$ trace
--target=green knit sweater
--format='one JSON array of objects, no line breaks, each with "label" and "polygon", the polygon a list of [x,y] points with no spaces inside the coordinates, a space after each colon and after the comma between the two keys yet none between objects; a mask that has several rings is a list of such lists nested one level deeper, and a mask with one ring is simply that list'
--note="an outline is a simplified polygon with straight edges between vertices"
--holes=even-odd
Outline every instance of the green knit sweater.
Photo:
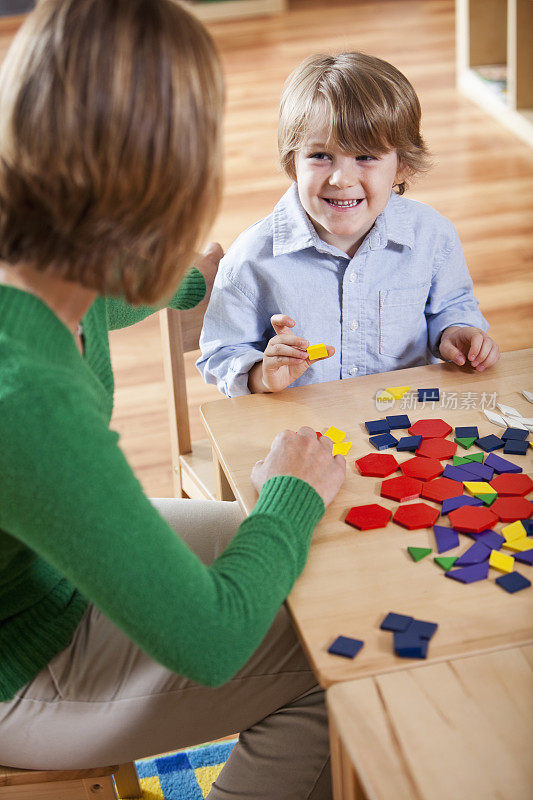
[{"label": "green knit sweater", "polygon": [[[113,379],[109,353],[108,330],[133,324],[155,310],[131,307],[119,299],[97,298],[83,319],[86,352],[82,358],[68,329],[41,300],[25,292],[0,284],[0,700],[8,700],[68,644],[89,602],[95,605],[149,655],[169,669],[199,683],[215,686],[227,681],[246,662],[263,639],[277,611],[305,564],[313,529],[324,512],[323,501],[309,485],[293,477],[274,477],[265,484],[254,511],[241,525],[231,544],[211,566],[204,566],[159,515],[144,494],[119,446],[117,433],[109,429],[113,398]],[[203,277],[194,269],[184,280],[170,305],[186,309],[198,303],[205,291]]]}]

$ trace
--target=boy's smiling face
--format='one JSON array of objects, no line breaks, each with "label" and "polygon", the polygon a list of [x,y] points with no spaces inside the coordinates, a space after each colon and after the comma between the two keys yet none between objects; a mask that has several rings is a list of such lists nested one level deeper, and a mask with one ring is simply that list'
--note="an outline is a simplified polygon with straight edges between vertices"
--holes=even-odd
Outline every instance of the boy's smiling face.
[{"label": "boy's smiling face", "polygon": [[295,155],[295,170],[300,200],[321,239],[343,251],[352,257],[388,201],[392,187],[402,179],[399,161],[396,151],[392,150],[384,154],[372,156],[345,153],[335,145],[326,145],[327,133],[325,128],[316,132]]}]

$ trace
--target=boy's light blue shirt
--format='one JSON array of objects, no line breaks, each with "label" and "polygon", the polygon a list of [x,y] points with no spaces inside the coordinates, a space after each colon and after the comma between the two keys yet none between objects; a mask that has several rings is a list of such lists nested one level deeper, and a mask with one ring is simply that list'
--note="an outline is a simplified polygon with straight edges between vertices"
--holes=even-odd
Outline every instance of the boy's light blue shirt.
[{"label": "boy's light blue shirt", "polygon": [[241,234],[221,261],[206,315],[200,342],[202,354],[196,363],[207,383],[216,383],[220,391],[231,397],[249,393],[248,372],[261,358],[269,340],[275,333],[269,321],[272,314],[285,313],[297,321],[292,331],[313,344],[321,342],[335,346],[335,356],[313,364],[292,386],[350,378],[370,373],[390,371],[439,361],[438,346],[442,332],[451,325],[474,326],[487,331],[488,325],[480,312],[457,233],[451,222],[427,205],[392,193],[387,205],[353,257],[320,239],[300,202],[294,183],[274,208],[274,212]]}]

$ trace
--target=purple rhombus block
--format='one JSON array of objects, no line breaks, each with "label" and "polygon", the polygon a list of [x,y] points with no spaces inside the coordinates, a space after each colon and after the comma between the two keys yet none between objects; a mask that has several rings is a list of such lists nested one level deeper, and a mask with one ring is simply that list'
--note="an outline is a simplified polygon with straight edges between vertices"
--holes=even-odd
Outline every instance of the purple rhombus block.
[{"label": "purple rhombus block", "polygon": [[494,472],[494,468],[478,462],[469,462],[461,465],[460,469],[465,470],[475,476],[484,481],[489,481],[493,478]]},{"label": "purple rhombus block", "polygon": [[488,530],[478,534],[473,534],[477,542],[482,542],[486,546],[491,549],[499,550],[505,540],[505,537],[492,530]]},{"label": "purple rhombus block", "polygon": [[461,496],[449,498],[444,500],[442,506],[441,513],[446,514],[460,507],[469,505],[472,506],[478,506],[483,505],[483,501],[478,498],[467,495],[461,495]]},{"label": "purple rhombus block", "polygon": [[445,571],[445,576],[459,581],[465,583],[470,583],[488,578],[489,568],[488,560],[484,562],[446,572]]},{"label": "purple rhombus block", "polygon": [[533,565],[533,548],[526,551],[518,552],[514,553],[515,560],[526,564]]},{"label": "purple rhombus block", "polygon": [[458,546],[459,544],[459,537],[458,533],[455,529],[444,526],[434,525],[433,528],[438,552],[441,553],[446,552]]},{"label": "purple rhombus block", "polygon": [[491,452],[486,458],[484,463],[485,465],[493,468],[496,473],[523,473],[523,468]]},{"label": "purple rhombus block", "polygon": [[444,469],[442,476],[443,477],[463,483],[463,482],[472,480],[472,473],[465,470],[460,467],[447,464]]},{"label": "purple rhombus block", "polygon": [[458,558],[453,567],[463,567],[487,561],[492,549],[482,542],[476,541],[473,545]]}]

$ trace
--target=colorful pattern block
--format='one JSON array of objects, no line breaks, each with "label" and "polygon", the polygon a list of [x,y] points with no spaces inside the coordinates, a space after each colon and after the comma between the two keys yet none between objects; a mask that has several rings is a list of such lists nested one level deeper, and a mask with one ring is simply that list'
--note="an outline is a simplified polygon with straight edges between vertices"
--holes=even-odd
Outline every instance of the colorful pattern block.
[{"label": "colorful pattern block", "polygon": [[464,485],[466,489],[470,495],[475,496],[482,494],[493,494],[495,493],[491,485],[487,482],[465,481]]},{"label": "colorful pattern block", "polygon": [[384,390],[395,398],[393,399],[400,399],[409,391],[410,387],[408,386],[396,386],[394,387],[388,387]]},{"label": "colorful pattern block", "polygon": [[481,541],[489,548],[497,550],[501,548],[505,540],[503,536],[497,533],[493,530],[488,530],[476,536],[476,541]]},{"label": "colorful pattern block", "polygon": [[388,423],[386,419],[369,421],[364,423],[367,429],[367,431],[370,435],[374,435],[389,432],[389,427]]},{"label": "colorful pattern block", "polygon": [[382,454],[372,453],[358,459],[355,461],[362,475],[376,477],[386,477],[399,469],[399,465],[394,456],[390,454]]},{"label": "colorful pattern block", "polygon": [[473,444],[477,441],[477,437],[455,437],[453,441],[467,451]]},{"label": "colorful pattern block", "polygon": [[489,569],[489,562],[487,561],[481,563],[452,570],[445,573],[445,576],[463,583],[471,583],[486,579],[488,577]]},{"label": "colorful pattern block", "polygon": [[492,434],[489,435],[476,440],[476,444],[482,449],[487,452],[491,452],[504,447],[504,441],[500,438]]},{"label": "colorful pattern block", "polygon": [[533,490],[533,480],[525,474],[508,475],[500,475],[493,479],[490,484],[493,490],[501,496],[520,496],[524,497]]},{"label": "colorful pattern block", "polygon": [[318,343],[320,344],[310,345],[307,349],[308,356],[310,360],[314,360],[328,356],[328,352],[326,346],[322,343]]},{"label": "colorful pattern block", "polygon": [[473,476],[467,470],[463,469],[463,465],[459,466],[454,466],[447,464],[444,469],[443,473],[443,477],[449,478],[450,480],[454,480],[462,483],[466,481],[471,481]]},{"label": "colorful pattern block", "polygon": [[459,535],[454,529],[438,525],[434,525],[433,528],[438,552],[441,553],[446,552],[453,549],[459,545]]},{"label": "colorful pattern block", "polygon": [[417,394],[419,402],[430,401],[438,401],[440,398],[440,393],[438,388],[423,388],[418,390]]},{"label": "colorful pattern block", "polygon": [[530,517],[533,511],[533,504],[525,498],[521,497],[498,497],[490,509],[499,517],[502,522],[512,522],[516,520],[527,519]]},{"label": "colorful pattern block", "polygon": [[345,441],[343,442],[336,442],[333,444],[332,455],[334,456],[338,454],[345,456],[348,454],[352,446],[352,441]]},{"label": "colorful pattern block", "polygon": [[404,414],[399,415],[395,415],[387,416],[386,419],[389,426],[390,430],[405,429],[409,428],[411,425],[411,423],[408,416]]},{"label": "colorful pattern block", "polygon": [[529,538],[525,537],[520,539],[516,539],[508,542],[503,542],[502,548],[510,550],[514,552],[523,552],[527,551],[531,549],[531,542]]},{"label": "colorful pattern block", "polygon": [[524,455],[527,453],[528,447],[528,442],[519,440],[509,439],[505,443],[503,450],[504,454]]},{"label": "colorful pattern block", "polygon": [[403,615],[393,612],[389,612],[383,620],[379,628],[383,630],[403,632],[407,629],[413,621],[413,617],[407,615]]},{"label": "colorful pattern block", "polygon": [[442,420],[440,419],[425,419],[416,421],[409,429],[409,433],[412,435],[421,435],[423,439],[430,438],[443,438],[452,432],[452,427]]},{"label": "colorful pattern block", "polygon": [[436,459],[416,456],[403,462],[400,466],[401,471],[408,477],[416,478],[423,481],[428,481],[438,477],[443,471],[442,464]]},{"label": "colorful pattern block", "polygon": [[449,516],[452,527],[462,532],[473,533],[479,533],[493,527],[498,521],[497,515],[487,508],[479,507],[464,506],[450,512]]},{"label": "colorful pattern block", "polygon": [[526,537],[526,531],[522,521],[518,520],[506,526],[501,529],[501,533],[505,539],[506,542],[509,542],[521,539]]},{"label": "colorful pattern block", "polygon": [[440,556],[434,557],[434,561],[443,569],[446,571],[451,570],[455,563],[458,557],[446,556]]},{"label": "colorful pattern block", "polygon": [[493,468],[482,463],[475,461],[467,460],[460,468],[467,472],[471,473],[473,478],[475,477],[479,480],[484,481],[489,481],[493,478],[494,472]]},{"label": "colorful pattern block", "polygon": [[470,566],[471,565],[481,563],[489,559],[492,550],[480,541],[476,541],[473,545],[458,558],[455,564],[456,567]]},{"label": "colorful pattern block", "polygon": [[373,447],[380,451],[389,448],[394,447],[398,444],[398,440],[389,433],[385,433],[380,435],[375,436],[371,436],[369,440]]},{"label": "colorful pattern block", "polygon": [[514,557],[516,561],[527,564],[533,565],[533,548],[524,552],[517,552]]},{"label": "colorful pattern block", "polygon": [[496,473],[522,473],[524,469],[520,466],[491,452],[485,459],[485,465],[491,466]]},{"label": "colorful pattern block", "polygon": [[466,506],[482,506],[483,502],[478,498],[467,495],[461,495],[461,496],[449,498],[443,501],[441,512],[444,515],[458,508]]},{"label": "colorful pattern block", "polygon": [[345,657],[350,659],[354,658],[364,645],[363,641],[344,636],[338,636],[328,649],[328,653],[339,656]]},{"label": "colorful pattern block", "polygon": [[529,431],[525,429],[508,427],[500,437],[504,440],[515,440],[522,441],[528,438]]},{"label": "colorful pattern block", "polygon": [[394,632],[394,650],[396,655],[403,658],[417,658],[424,659],[427,657],[428,645],[428,641],[417,635],[416,632],[411,632],[411,627],[404,632]]},{"label": "colorful pattern block", "polygon": [[337,443],[345,439],[346,433],[339,429],[334,426],[330,426],[324,435],[331,439],[332,442]]},{"label": "colorful pattern block", "polygon": [[390,510],[383,507],[377,504],[369,504],[350,508],[345,520],[346,523],[361,530],[369,530],[382,528],[386,526],[389,521],[392,514]]},{"label": "colorful pattern block", "polygon": [[427,556],[432,552],[431,548],[425,548],[410,546],[408,546],[407,550],[411,556],[414,561],[417,562],[421,560]]},{"label": "colorful pattern block", "polygon": [[496,584],[497,584],[506,591],[510,593],[514,593],[531,586],[531,582],[524,576],[517,572],[512,572],[496,578]]},{"label": "colorful pattern block", "polygon": [[400,506],[396,511],[393,517],[393,521],[401,525],[409,530],[413,530],[431,527],[436,521],[439,515],[439,511],[423,503],[415,503],[410,505]]},{"label": "colorful pattern block", "polygon": [[380,493],[382,497],[395,500],[399,503],[418,498],[420,495],[423,485],[422,481],[404,476],[401,476],[383,481]]},{"label": "colorful pattern block", "polygon": [[408,451],[416,451],[422,441],[422,436],[409,436],[400,438],[397,447],[397,452]]},{"label": "colorful pattern block", "polygon": [[514,558],[504,553],[495,550],[491,550],[489,561],[489,566],[506,573],[513,571],[514,565]]},{"label": "colorful pattern block", "polygon": [[462,493],[462,487],[461,483],[443,477],[439,477],[431,481],[425,482],[422,487],[421,496],[425,499],[432,500],[436,502],[441,502],[452,497],[459,497]]},{"label": "colorful pattern block", "polygon": [[451,459],[456,452],[457,448],[456,444],[444,438],[432,438],[430,439],[424,439],[416,452],[417,455],[436,459],[440,460]]},{"label": "colorful pattern block", "polygon": [[468,427],[464,426],[460,426],[455,428],[455,436],[458,438],[471,438],[475,439],[479,438],[479,432],[477,426],[472,426]]}]

